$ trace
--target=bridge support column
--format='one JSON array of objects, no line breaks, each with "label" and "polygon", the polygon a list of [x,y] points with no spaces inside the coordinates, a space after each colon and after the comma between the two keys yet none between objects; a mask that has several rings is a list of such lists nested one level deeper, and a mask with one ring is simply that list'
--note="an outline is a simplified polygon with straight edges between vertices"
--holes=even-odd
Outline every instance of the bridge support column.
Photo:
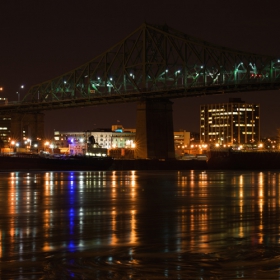
[{"label": "bridge support column", "polygon": [[15,113],[11,114],[11,138],[13,138],[21,142],[22,142],[24,137],[29,138],[33,141],[35,141],[39,139],[44,139],[44,114],[42,113]]},{"label": "bridge support column", "polygon": [[147,100],[139,102],[137,108],[136,133],[136,141],[135,158],[146,159],[146,158],[153,159],[175,159],[174,144],[173,119],[172,102],[168,100],[159,100]]}]

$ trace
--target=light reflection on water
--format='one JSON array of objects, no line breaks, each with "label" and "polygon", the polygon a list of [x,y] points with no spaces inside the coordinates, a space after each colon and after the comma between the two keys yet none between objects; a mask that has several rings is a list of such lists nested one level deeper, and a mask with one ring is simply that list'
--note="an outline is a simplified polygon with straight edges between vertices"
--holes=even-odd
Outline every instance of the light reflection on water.
[{"label": "light reflection on water", "polygon": [[101,171],[97,172],[25,172],[0,173],[0,258],[0,279],[64,279],[198,279],[280,279],[280,225],[279,221],[280,187],[280,172],[186,171],[145,172],[141,171]]}]

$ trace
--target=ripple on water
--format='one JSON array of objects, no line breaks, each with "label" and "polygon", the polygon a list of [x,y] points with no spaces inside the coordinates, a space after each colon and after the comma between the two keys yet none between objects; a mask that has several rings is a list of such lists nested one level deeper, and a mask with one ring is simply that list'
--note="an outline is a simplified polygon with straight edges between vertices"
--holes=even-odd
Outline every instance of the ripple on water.
[{"label": "ripple on water", "polygon": [[226,248],[218,252],[208,254],[191,252],[147,253],[135,252],[133,257],[125,252],[110,252],[101,254],[90,252],[84,252],[68,254],[67,256],[53,257],[46,260],[43,279],[241,279],[278,279],[280,274],[280,249],[266,248],[262,246],[257,247],[252,252],[251,247],[245,247],[241,245]]}]

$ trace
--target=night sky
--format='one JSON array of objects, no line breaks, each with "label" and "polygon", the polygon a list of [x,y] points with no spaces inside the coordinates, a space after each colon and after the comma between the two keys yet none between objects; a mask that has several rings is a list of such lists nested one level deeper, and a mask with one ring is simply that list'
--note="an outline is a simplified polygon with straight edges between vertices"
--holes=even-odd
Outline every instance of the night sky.
[{"label": "night sky", "polygon": [[[18,100],[16,93],[23,83],[26,87],[21,92],[21,98],[26,94],[30,86],[53,78],[71,70],[85,63],[120,41],[144,22],[155,24],[166,24],[173,28],[190,35],[218,45],[255,53],[280,56],[280,0],[261,1],[239,0],[232,1],[218,0],[207,1],[203,0],[190,1],[186,0],[158,1],[129,1],[125,0],[115,1],[97,1],[81,0],[77,1],[51,0],[44,1],[18,0],[10,0],[1,2],[0,9],[0,87],[3,87],[2,97],[8,97],[9,101]],[[266,92],[238,93],[217,96],[175,99],[173,107],[174,115],[174,130],[182,129],[199,132],[199,108],[200,104],[227,102],[229,97],[239,97],[248,102],[259,103],[261,107],[261,136],[276,136],[276,129],[280,127],[280,91],[268,91]],[[108,128],[119,121],[125,128],[134,128],[136,119],[136,104],[131,102],[126,104],[106,105],[85,108],[45,112],[46,135],[51,136],[53,130],[79,131],[104,127]]]}]

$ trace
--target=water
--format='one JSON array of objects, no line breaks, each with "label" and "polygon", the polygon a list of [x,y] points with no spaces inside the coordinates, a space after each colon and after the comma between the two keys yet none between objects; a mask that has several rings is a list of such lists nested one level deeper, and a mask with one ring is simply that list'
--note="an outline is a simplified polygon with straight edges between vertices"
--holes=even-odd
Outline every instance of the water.
[{"label": "water", "polygon": [[0,279],[240,279],[280,279],[280,171],[267,172],[233,171],[163,171],[108,171],[104,172],[29,172],[0,173]]}]

